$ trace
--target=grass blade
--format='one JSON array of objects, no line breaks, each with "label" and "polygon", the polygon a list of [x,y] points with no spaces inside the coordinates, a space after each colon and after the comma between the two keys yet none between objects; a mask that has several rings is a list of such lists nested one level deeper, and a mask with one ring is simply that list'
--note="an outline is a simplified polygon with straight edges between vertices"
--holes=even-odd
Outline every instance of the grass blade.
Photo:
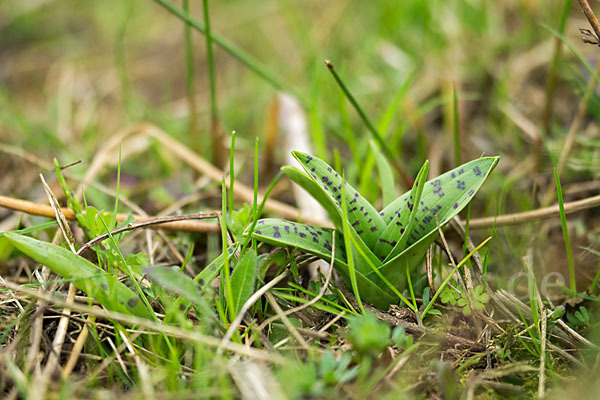
[{"label": "grass blade", "polygon": [[[286,91],[294,95],[306,106],[306,100],[290,87],[281,81],[260,62],[232,43],[223,37],[212,31],[211,34],[213,41],[234,57],[260,76],[267,82],[276,88]],[[173,5],[166,0],[153,0],[172,14],[188,23],[192,27],[203,34],[207,34],[205,26],[193,18],[188,14]]]},{"label": "grass blade", "polygon": [[576,291],[576,281],[575,276],[574,261],[572,251],[564,206],[564,202],[563,198],[562,189],[558,172],[555,167],[554,172],[557,189],[557,194],[559,206],[561,222],[567,256],[568,261],[569,273],[570,288],[572,291]]},{"label": "grass blade", "polygon": [[381,181],[382,194],[383,200],[383,205],[386,206],[396,199],[396,195],[395,188],[394,179],[391,167],[387,160],[383,154],[378,148],[375,143],[371,139],[370,144],[371,149],[376,161]]}]

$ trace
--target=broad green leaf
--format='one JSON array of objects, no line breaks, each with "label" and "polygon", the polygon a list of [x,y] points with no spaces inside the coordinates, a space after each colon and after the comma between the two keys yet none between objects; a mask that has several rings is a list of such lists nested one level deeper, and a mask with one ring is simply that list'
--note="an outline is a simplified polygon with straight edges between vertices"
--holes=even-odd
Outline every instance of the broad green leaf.
[{"label": "broad green leaf", "polygon": [[389,259],[398,254],[405,248],[408,238],[416,223],[415,218],[418,208],[413,206],[419,203],[429,168],[429,163],[427,160],[416,177],[413,187],[406,198],[407,200],[399,211],[392,215],[386,216],[390,221],[386,228],[379,239],[375,249],[375,254],[380,258],[384,260]]},{"label": "broad green leaf", "polygon": [[379,173],[381,180],[381,184],[383,200],[383,205],[386,206],[396,199],[395,185],[392,171],[391,167],[387,160],[383,154],[378,148],[373,140],[370,140],[369,144],[376,161]]},{"label": "broad green leaf", "polygon": [[181,271],[178,266],[172,267],[153,266],[151,267],[146,267],[144,270],[149,279],[163,288],[176,294],[184,298],[197,306],[202,306],[205,302],[205,301],[200,292],[201,287],[196,284],[194,280]]},{"label": "broad green leaf", "polygon": [[72,281],[75,286],[97,301],[109,310],[138,316],[151,319],[150,311],[146,308],[135,293],[113,276],[108,274],[103,270],[82,257],[76,255],[70,251],[56,245],[13,233],[8,232],[4,235],[16,248],[36,261],[46,266],[59,275],[68,280]]},{"label": "broad green leaf", "polygon": [[[258,221],[256,228],[253,233],[253,237],[261,241],[276,245],[296,248],[308,253],[314,254],[325,260],[329,261],[331,257],[333,229],[314,226],[305,224],[293,223],[285,220],[277,219],[263,219]],[[350,231],[355,240],[356,244],[360,246],[363,254],[365,254],[374,265],[379,265],[382,263],[360,239],[355,231]],[[336,230],[338,236],[336,236],[336,249],[335,254],[336,260],[343,262],[347,269],[346,253],[342,235]],[[357,269],[368,274],[370,270],[358,252],[353,252],[355,260],[355,265]]]},{"label": "broad green leaf", "polygon": [[321,258],[328,261],[331,259],[333,231],[337,232],[335,256],[336,260],[347,266],[347,262],[345,258],[345,250],[342,237],[338,232],[333,229],[291,222],[280,219],[269,218],[259,220],[252,235],[257,240],[275,245],[295,248],[308,253],[316,255]]},{"label": "broad green leaf", "polygon": [[334,202],[339,210],[341,210],[341,194],[342,186],[344,186],[346,199],[348,210],[348,219],[351,225],[354,230],[369,249],[373,249],[377,241],[378,237],[385,228],[386,224],[371,204],[364,198],[347,182],[342,185],[342,178],[336,171],[323,161],[317,158],[304,153],[296,152],[292,153],[310,176],[320,185],[322,189]]},{"label": "broad green leaf", "polygon": [[[434,216],[438,216],[440,226],[444,225],[467,205],[486,178],[496,165],[499,159],[498,157],[486,157],[469,162],[437,178],[426,183],[421,198],[419,212],[416,217],[420,222],[417,227],[419,228],[418,236],[413,232],[407,244],[407,248],[399,254],[383,264],[378,270],[397,287],[405,287],[405,268],[407,264],[411,270],[423,259],[428,248],[434,241],[438,233]],[[390,212],[407,198],[407,193],[383,210],[386,213]],[[466,182],[470,182],[471,186],[466,186]]]},{"label": "broad green leaf", "polygon": [[256,277],[257,268],[256,261],[257,257],[255,251],[250,249],[240,258],[234,271],[231,277],[231,285],[234,303],[232,306],[236,315],[239,313],[241,308],[246,301],[253,293]]},{"label": "broad green leaf", "polygon": [[[471,200],[489,174],[498,163],[499,157],[483,157],[464,164],[436,178],[429,181],[425,184],[416,215],[418,223],[408,239],[407,244],[409,246],[419,241],[437,229],[436,215],[441,227],[460,212]],[[407,192],[382,210],[385,220],[396,213],[401,211],[410,196],[410,192]]]}]

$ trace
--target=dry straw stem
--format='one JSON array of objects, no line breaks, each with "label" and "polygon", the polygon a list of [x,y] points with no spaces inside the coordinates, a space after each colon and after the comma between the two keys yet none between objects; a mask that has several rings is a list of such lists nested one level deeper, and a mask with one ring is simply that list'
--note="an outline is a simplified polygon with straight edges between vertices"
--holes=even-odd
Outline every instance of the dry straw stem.
[{"label": "dry straw stem", "polygon": [[[176,216],[158,217],[158,218],[136,215],[133,216],[134,222],[145,227],[153,229],[160,229],[172,231],[215,233],[221,231],[216,223],[197,221],[190,221],[193,219],[200,219],[217,217],[217,213],[212,212],[210,213],[204,213]],[[0,196],[0,207],[2,207],[29,214],[54,218],[55,214],[51,206],[45,204],[35,203],[24,200]],[[76,221],[75,213],[70,208],[60,208],[61,211],[67,220]],[[117,214],[116,220],[119,224],[128,220],[128,214]]]},{"label": "dry straw stem", "polygon": [[[525,223],[533,221],[556,217],[560,215],[559,204],[526,212],[510,214],[496,217],[489,217],[470,220],[469,225],[470,229],[482,229],[492,227],[495,223],[498,227]],[[565,213],[570,214],[600,206],[600,195],[596,195],[585,199],[564,203]]]},{"label": "dry straw stem", "polygon": [[252,348],[238,344],[229,342],[223,343],[218,338],[205,335],[193,330],[185,329],[126,314],[98,309],[76,303],[68,303],[51,296],[46,295],[10,282],[6,282],[4,286],[17,292],[21,292],[27,295],[62,308],[68,308],[72,311],[92,315],[97,318],[115,321],[128,325],[132,325],[168,335],[177,338],[203,344],[210,347],[220,347],[225,350],[249,357],[270,362],[279,364],[283,363],[283,359],[277,355],[258,349]]},{"label": "dry straw stem", "polygon": [[589,4],[587,0],[578,0],[583,12],[588,20],[593,29],[595,33],[597,38],[600,38],[600,24]]}]

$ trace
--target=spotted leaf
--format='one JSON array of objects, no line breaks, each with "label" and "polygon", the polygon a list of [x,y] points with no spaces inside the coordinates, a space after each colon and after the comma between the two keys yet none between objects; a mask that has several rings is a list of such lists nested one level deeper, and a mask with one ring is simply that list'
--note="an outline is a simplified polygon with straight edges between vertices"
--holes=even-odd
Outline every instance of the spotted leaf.
[{"label": "spotted leaf", "polygon": [[341,190],[344,188],[349,221],[353,229],[369,249],[373,249],[379,236],[385,228],[386,224],[377,212],[375,208],[350,185],[347,182],[343,183],[343,178],[331,167],[326,163],[318,158],[301,152],[293,152],[293,154],[305,170],[314,181],[320,185],[323,190],[334,203],[337,208],[339,214],[342,210],[341,203],[342,195]]},{"label": "spotted leaf", "polygon": [[[445,225],[448,221],[459,213],[471,200],[489,174],[498,163],[499,157],[483,157],[464,164],[444,174],[425,183],[415,216],[417,224],[407,241],[407,246],[411,245],[437,230],[436,215],[441,226]],[[402,209],[409,203],[410,192],[403,195],[382,210],[384,217],[398,213],[402,213]]]},{"label": "spotted leaf", "polygon": [[255,239],[275,245],[296,248],[302,251],[316,255],[325,260],[330,260],[332,251],[332,241],[333,233],[336,232],[336,248],[335,252],[336,262],[340,262],[346,265],[345,250],[342,237],[336,230],[330,228],[318,227],[310,225],[297,223],[279,219],[269,218],[259,220],[252,235]]}]

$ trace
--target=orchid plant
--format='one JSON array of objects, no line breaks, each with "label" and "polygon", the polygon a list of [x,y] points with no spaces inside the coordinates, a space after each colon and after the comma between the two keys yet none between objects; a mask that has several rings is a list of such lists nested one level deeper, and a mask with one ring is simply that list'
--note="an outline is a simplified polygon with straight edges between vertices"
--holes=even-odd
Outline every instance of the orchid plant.
[{"label": "orchid plant", "polygon": [[[283,167],[284,173],[308,192],[325,208],[335,228],[321,227],[272,218],[259,220],[253,232],[246,231],[256,240],[313,254],[329,262],[334,253],[334,267],[344,280],[362,299],[381,309],[387,309],[389,305],[405,298],[401,293],[406,287],[410,274],[418,267],[438,233],[438,226],[443,227],[468,204],[498,162],[499,157],[482,157],[464,164],[434,179],[426,181],[429,169],[428,160],[421,168],[410,191],[390,202],[379,212],[334,169],[321,159],[301,152],[292,152],[305,171],[292,167]],[[386,185],[394,184],[387,180]]]}]

